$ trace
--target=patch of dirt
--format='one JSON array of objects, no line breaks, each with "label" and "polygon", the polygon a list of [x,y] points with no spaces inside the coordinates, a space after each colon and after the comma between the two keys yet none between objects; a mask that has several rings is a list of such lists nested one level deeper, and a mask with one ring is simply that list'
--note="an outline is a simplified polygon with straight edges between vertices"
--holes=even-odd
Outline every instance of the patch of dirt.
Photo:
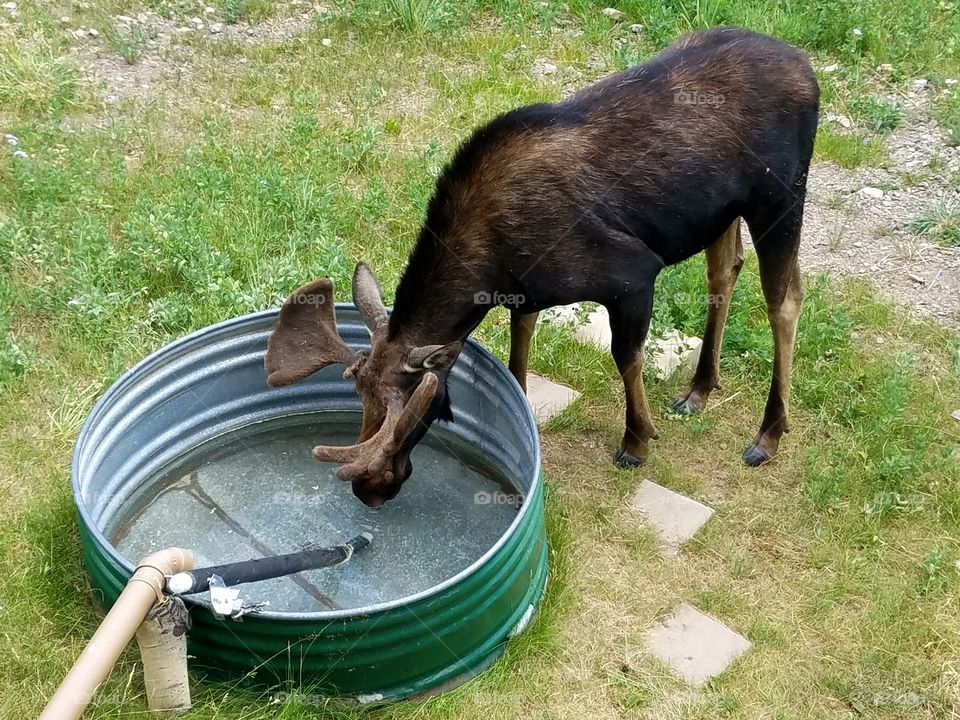
[{"label": "patch of dirt", "polygon": [[945,133],[931,119],[928,102],[912,93],[905,103],[903,123],[886,138],[884,145],[891,162],[884,168],[864,167],[849,171],[827,162],[814,164],[810,172],[800,257],[803,270],[808,273],[825,273],[834,278],[856,278],[872,284],[880,295],[949,326],[960,327],[960,248],[940,246],[915,230],[914,221],[946,207],[960,213],[960,188],[954,185],[960,175],[960,147],[951,145]]},{"label": "patch of dirt", "polygon": [[243,65],[248,61],[245,57],[213,58],[201,49],[204,42],[256,45],[285,42],[305,34],[319,21],[330,17],[332,12],[327,6],[310,4],[302,0],[293,0],[287,3],[277,3],[277,17],[254,24],[243,22],[228,24],[214,7],[195,16],[168,18],[151,11],[142,12],[134,16],[117,15],[111,19],[120,44],[126,43],[134,61],[128,62],[105,38],[106,33],[100,30],[93,36],[87,28],[67,28],[63,31],[75,44],[71,56],[83,74],[92,80],[108,103],[131,101],[140,104],[159,102],[174,109],[183,104],[177,100],[188,94],[169,90],[191,88],[198,66],[211,63]]}]

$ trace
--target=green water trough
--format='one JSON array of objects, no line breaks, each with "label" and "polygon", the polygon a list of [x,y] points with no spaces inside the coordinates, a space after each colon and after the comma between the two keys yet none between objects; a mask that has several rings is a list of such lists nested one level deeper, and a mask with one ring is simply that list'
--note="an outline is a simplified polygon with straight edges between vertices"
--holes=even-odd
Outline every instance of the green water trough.
[{"label": "green water trough", "polygon": [[[178,546],[192,550],[199,566],[296,551],[308,545],[340,543],[362,531],[374,536],[371,546],[343,565],[241,586],[235,613],[215,615],[208,594],[186,596],[193,622],[188,638],[191,670],[197,675],[289,687],[366,702],[408,697],[449,688],[487,668],[503,651],[506,643],[531,623],[548,579],[539,437],[524,393],[503,365],[477,344],[469,341],[448,378],[455,422],[435,424],[413,455],[414,473],[397,498],[378,512],[363,506],[333,474],[333,469],[310,458],[310,446],[318,442],[347,443],[355,441],[361,408],[351,380],[342,379],[342,367],[328,366],[301,383],[278,389],[267,387],[262,360],[277,311],[264,311],[211,326],[160,349],[127,372],[103,395],[84,423],[73,454],[72,485],[79,519],[83,554],[96,602],[105,609],[115,601],[140,558],[159,548]],[[336,306],[342,339],[358,349],[369,347],[369,335],[352,304]]]}]

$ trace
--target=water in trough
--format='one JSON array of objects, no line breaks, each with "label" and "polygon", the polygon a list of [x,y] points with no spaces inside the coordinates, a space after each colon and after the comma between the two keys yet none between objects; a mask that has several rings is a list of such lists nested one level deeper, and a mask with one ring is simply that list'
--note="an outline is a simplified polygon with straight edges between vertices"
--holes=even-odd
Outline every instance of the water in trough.
[{"label": "water in trough", "polygon": [[131,509],[113,522],[107,533],[120,552],[133,562],[158,549],[175,545],[193,550],[197,567],[297,551],[309,544],[336,545],[366,530],[374,536],[371,546],[343,565],[241,586],[241,595],[247,603],[269,601],[270,611],[305,612],[364,607],[407,597],[430,588],[457,574],[482,556],[503,535],[519,510],[520,498],[493,465],[465,443],[435,426],[412,453],[414,471],[397,497],[378,510],[369,509],[353,496],[349,484],[335,478],[336,466],[314,460],[310,451],[315,444],[348,445],[357,440],[357,417],[328,414],[281,418],[242,428],[196,448],[142,486],[139,496],[126,504]]}]

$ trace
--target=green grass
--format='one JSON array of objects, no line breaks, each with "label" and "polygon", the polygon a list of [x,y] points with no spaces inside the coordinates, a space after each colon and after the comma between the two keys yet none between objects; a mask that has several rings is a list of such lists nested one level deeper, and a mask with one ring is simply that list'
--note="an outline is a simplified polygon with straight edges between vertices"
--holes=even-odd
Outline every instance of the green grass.
[{"label": "green grass", "polygon": [[[821,75],[825,106],[856,118],[861,132],[821,128],[816,153],[844,167],[887,163],[881,140],[902,120],[871,76],[878,63],[894,63],[894,84],[919,76],[957,77],[958,14],[941,1],[741,2],[623,2],[620,23],[600,13],[605,3],[343,1],[284,43],[182,37],[153,61],[191,68],[190,83],[154,86],[177,102],[103,106],[76,60],[77,44],[64,40],[57,7],[23,0],[19,24],[0,31],[0,133],[16,135],[17,145],[0,145],[0,594],[5,652],[0,655],[0,717],[35,717],[99,621],[87,596],[68,484],[69,454],[82,418],[109,383],[144,354],[185,333],[240,313],[273,306],[308,278],[330,275],[345,300],[352,266],[362,258],[376,268],[389,302],[441,166],[471,127],[519,103],[559,99],[565,90],[649,56],[684,30],[716,23],[742,23],[803,45],[819,67],[837,62],[839,70]],[[666,410],[686,378],[647,383],[661,437],[642,473],[616,470],[608,460],[622,430],[622,386],[609,355],[574,342],[568,329],[540,324],[533,339],[533,368],[584,393],[543,435],[552,565],[549,594],[539,621],[489,672],[446,696],[373,710],[346,709],[293,686],[265,693],[220,684],[196,683],[194,718],[418,718],[602,717],[839,719],[950,718],[960,711],[956,601],[960,588],[960,424],[949,417],[960,405],[960,341],[956,332],[908,318],[857,285],[810,278],[800,327],[793,392],[793,427],[776,462],[757,472],[737,460],[760,420],[770,376],[771,340],[754,256],[750,255],[734,296],[722,363],[723,386],[701,417],[679,417]],[[680,602],[694,602],[747,636],[755,648],[697,694],[640,651],[648,628]],[[646,476],[715,506],[717,514],[675,563],[660,558],[653,536],[624,508],[624,500]],[[706,290],[702,257],[663,272],[658,287],[653,328],[702,333]],[[107,50],[137,68],[149,50],[136,32],[111,36],[106,18],[150,8],[178,23],[199,11],[181,2],[112,0],[69,9],[74,26],[96,24]],[[137,656],[126,653],[88,717],[147,718]],[[283,20],[309,8],[260,2],[211,1],[223,22]],[[506,313],[497,311],[482,324],[477,338],[504,358],[509,332]],[[913,225],[938,242],[952,243],[956,212],[946,207]],[[542,56],[561,67],[555,76],[533,79],[528,69]],[[954,103],[938,99],[937,118],[949,130]]]},{"label": "green grass", "polygon": [[960,247],[960,208],[953,204],[941,204],[936,206],[928,213],[913,220],[910,225],[914,231],[928,238],[934,242],[947,247]]}]

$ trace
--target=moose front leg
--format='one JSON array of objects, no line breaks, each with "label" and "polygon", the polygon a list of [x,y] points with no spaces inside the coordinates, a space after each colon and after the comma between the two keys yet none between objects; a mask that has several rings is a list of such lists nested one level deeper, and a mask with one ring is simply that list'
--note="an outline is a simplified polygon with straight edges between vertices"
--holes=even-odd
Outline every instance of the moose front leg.
[{"label": "moose front leg", "polygon": [[649,441],[660,437],[652,421],[643,381],[643,348],[651,319],[653,299],[653,281],[641,296],[609,308],[612,339],[611,351],[624,382],[626,405],[625,432],[621,444],[614,457],[615,464],[621,467],[639,466],[645,462],[649,453]]},{"label": "moose front leg", "polygon": [[513,310],[511,314],[511,340],[509,369],[525,393],[527,388],[526,384],[528,368],[529,349],[532,336],[534,332],[539,313],[523,313]]}]

